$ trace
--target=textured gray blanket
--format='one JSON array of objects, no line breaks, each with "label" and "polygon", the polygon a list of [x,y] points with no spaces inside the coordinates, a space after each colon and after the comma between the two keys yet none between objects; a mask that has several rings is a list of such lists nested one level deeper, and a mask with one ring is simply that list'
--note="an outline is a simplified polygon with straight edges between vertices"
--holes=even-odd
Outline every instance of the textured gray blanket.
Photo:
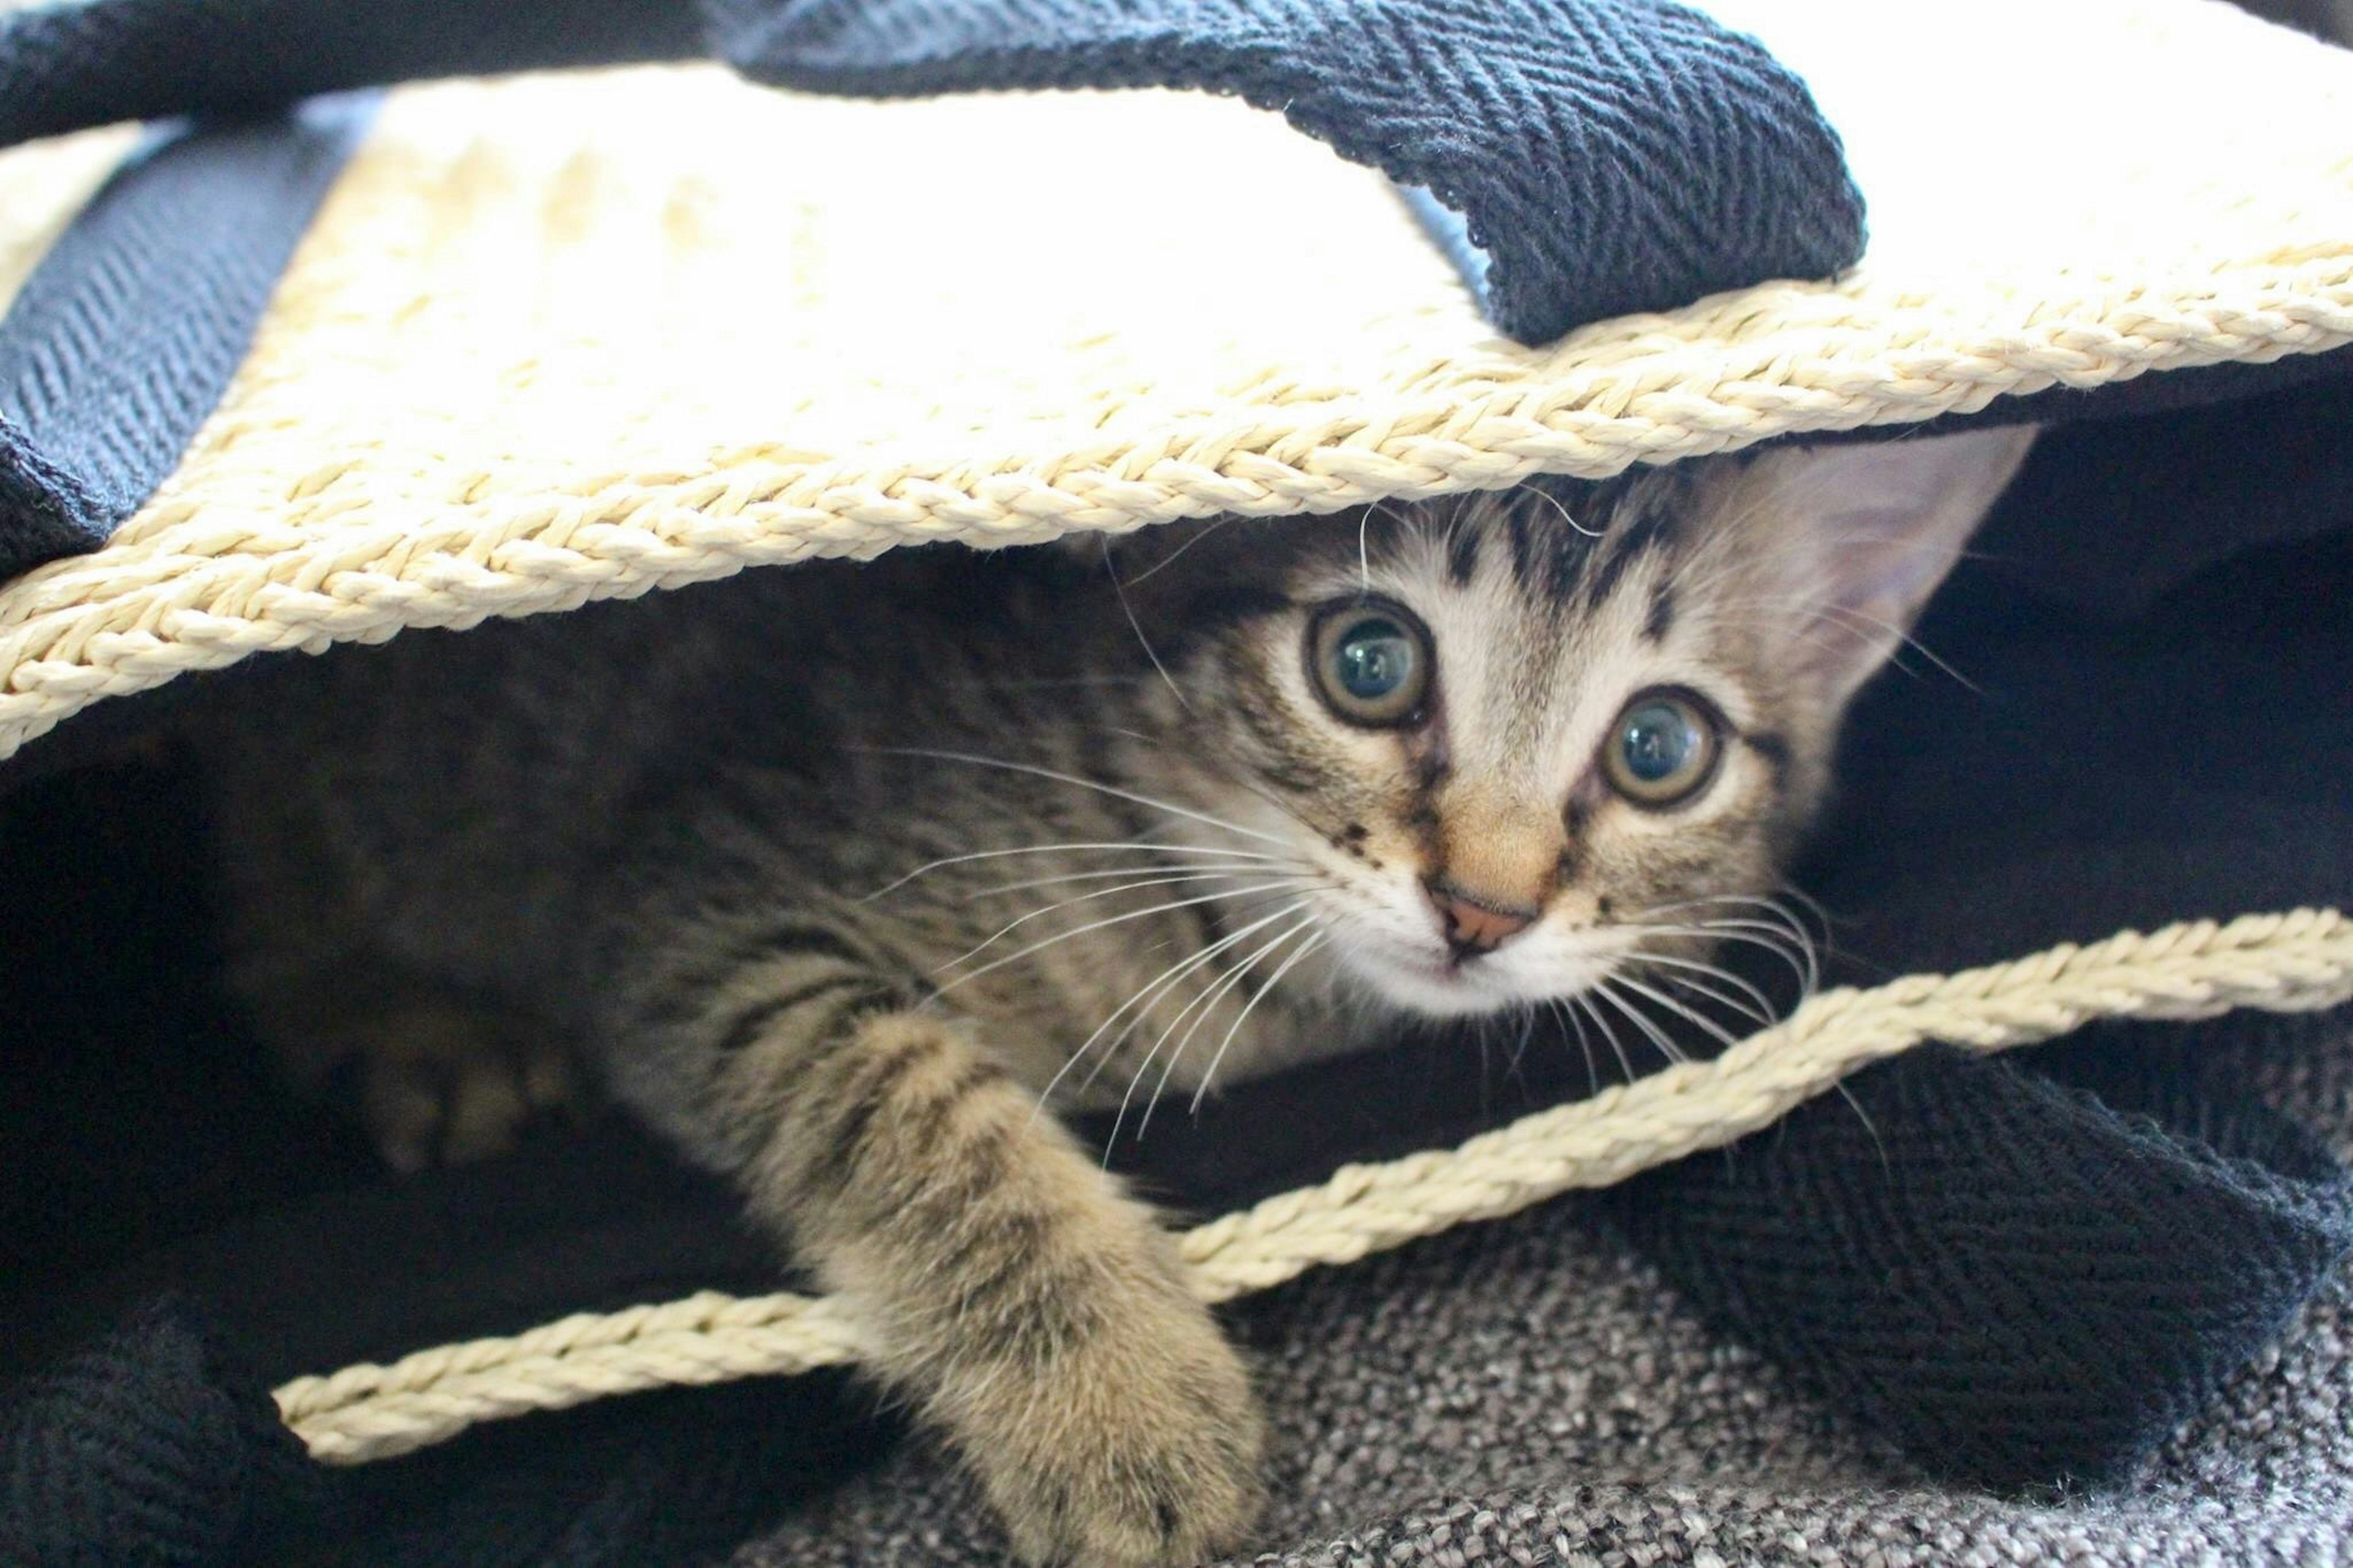
[{"label": "textured gray blanket", "polygon": [[[2103,1495],[2010,1500],[1943,1486],[1695,1321],[1654,1274],[1621,1255],[1588,1211],[1572,1203],[1451,1234],[1348,1270],[1319,1272],[1245,1306],[1235,1327],[1254,1349],[1274,1421],[1272,1505],[1255,1563],[1294,1568],[1413,1565],[1849,1564],[2331,1564],[2353,1559],[2353,1272],[2341,1274],[2269,1352],[2124,1489]],[[995,1564],[1000,1547],[982,1512],[940,1457],[912,1447],[735,1558],[742,1568]],[[2218,1067],[2258,1083],[2265,1098],[2353,1155],[2353,1016],[2317,1020],[2242,1019],[2200,1030]]]}]

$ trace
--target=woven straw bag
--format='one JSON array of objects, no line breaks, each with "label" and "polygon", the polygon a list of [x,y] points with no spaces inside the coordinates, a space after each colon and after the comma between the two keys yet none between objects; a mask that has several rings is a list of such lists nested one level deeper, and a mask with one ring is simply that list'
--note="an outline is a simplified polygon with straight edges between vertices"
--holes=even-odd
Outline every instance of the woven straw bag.
[{"label": "woven straw bag", "polygon": [[[979,95],[883,104],[770,90],[702,64],[662,64],[407,86],[323,134],[346,138],[223,396],[111,538],[0,585],[0,752],[31,767],[132,696],[251,656],[544,613],[784,563],[942,540],[990,548],[1226,512],[1265,518],[1620,470],[1821,432],[2111,414],[2343,374],[2353,336],[2353,58],[2200,0],[1984,1],[1964,7],[1718,3],[1715,13],[1754,32],[1811,88],[1869,204],[1869,248],[1839,276],[1768,280],[1525,344],[1507,338],[1390,185],[1240,101],[1170,93]],[[1451,1150],[1359,1168],[1192,1231],[1183,1245],[1212,1301],[1744,1136],[1863,1065],[1932,1037],[1987,1051],[2054,1037],[2094,1018],[2322,1008],[2353,997],[2353,921],[2313,910],[2215,916],[1957,973],[1828,994],[1712,1063],[1672,1068]],[[349,1462],[405,1451],[488,1418],[670,1383],[695,1383],[855,1359],[860,1329],[832,1302],[706,1296],[288,1384],[279,1403],[317,1456]],[[0,153],[0,304],[26,289],[138,139],[119,126],[48,138]]]}]

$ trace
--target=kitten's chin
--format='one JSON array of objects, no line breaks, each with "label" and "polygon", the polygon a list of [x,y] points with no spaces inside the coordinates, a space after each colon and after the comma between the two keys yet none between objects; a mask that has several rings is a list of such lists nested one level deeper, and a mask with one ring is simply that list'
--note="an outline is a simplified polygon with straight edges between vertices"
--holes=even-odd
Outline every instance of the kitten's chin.
[{"label": "kitten's chin", "polygon": [[1363,989],[1399,1014],[1431,1020],[1454,1020],[1488,1016],[1526,1004],[1530,1000],[1490,971],[1482,973],[1481,960],[1461,965],[1440,957],[1391,952],[1356,952],[1343,955],[1342,967]]},{"label": "kitten's chin", "polygon": [[1503,952],[1458,963],[1434,945],[1429,949],[1377,939],[1350,945],[1341,954],[1339,967],[1358,990],[1398,1015],[1435,1022],[1456,1021],[1518,1011],[1585,992],[1606,978],[1612,969],[1612,953],[1585,951],[1553,942],[1530,950],[1505,949]]}]

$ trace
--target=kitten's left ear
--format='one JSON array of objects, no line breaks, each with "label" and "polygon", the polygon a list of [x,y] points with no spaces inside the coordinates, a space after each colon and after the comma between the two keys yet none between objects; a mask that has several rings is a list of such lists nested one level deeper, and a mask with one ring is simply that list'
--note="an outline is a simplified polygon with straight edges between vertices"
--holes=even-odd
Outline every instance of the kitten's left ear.
[{"label": "kitten's left ear", "polygon": [[1791,657],[1822,681],[1832,708],[1841,704],[1891,655],[2023,461],[2037,432],[2030,426],[1767,454],[1753,462],[1738,487],[1736,548],[1751,552],[1758,573],[1773,576],[1796,618]]}]

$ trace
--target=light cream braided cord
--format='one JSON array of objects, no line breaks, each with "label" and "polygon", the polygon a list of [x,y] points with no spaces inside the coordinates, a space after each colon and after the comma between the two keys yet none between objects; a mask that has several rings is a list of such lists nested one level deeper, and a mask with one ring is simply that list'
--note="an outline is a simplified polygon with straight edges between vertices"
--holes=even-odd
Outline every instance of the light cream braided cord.
[{"label": "light cream braided cord", "polygon": [[[2101,1018],[2195,1019],[2246,1006],[2276,1012],[2312,1011],[2353,1000],[2353,921],[2331,909],[2172,925],[1948,975],[1912,975],[1873,989],[1829,991],[1711,1061],[1675,1066],[1441,1151],[1340,1170],[1321,1185],[1278,1195],[1188,1232],[1180,1241],[1198,1297],[1211,1303],[1275,1286],[1319,1265],[1344,1264],[1466,1222],[1504,1216],[1573,1189],[1603,1186],[1664,1162],[1734,1142],[1766,1126],[1853,1071],[1931,1039],[1987,1052],[2041,1042]],[[860,1359],[860,1328],[844,1300],[781,1294],[748,1300],[705,1292],[673,1303],[561,1320],[517,1336],[427,1349],[388,1366],[365,1364],[285,1384],[275,1395],[284,1418],[319,1460],[347,1465],[392,1457],[448,1438],[478,1423],[654,1387],[795,1373]]]}]

